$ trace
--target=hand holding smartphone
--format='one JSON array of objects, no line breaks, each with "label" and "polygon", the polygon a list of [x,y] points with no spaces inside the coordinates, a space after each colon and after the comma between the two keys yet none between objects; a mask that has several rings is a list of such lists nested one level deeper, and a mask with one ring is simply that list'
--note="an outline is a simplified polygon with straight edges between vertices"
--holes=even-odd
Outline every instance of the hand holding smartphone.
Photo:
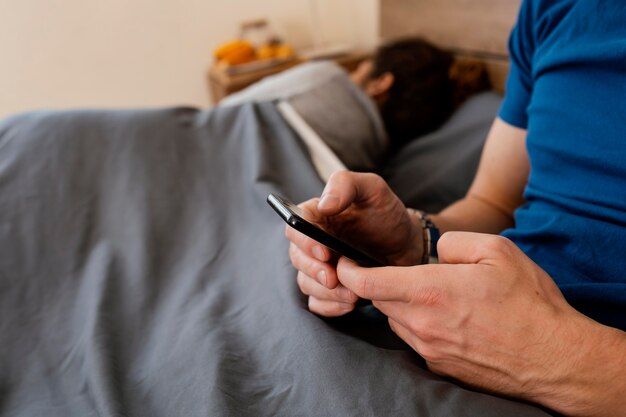
[{"label": "hand holding smartphone", "polygon": [[322,244],[341,256],[344,256],[352,260],[365,267],[379,267],[385,265],[379,261],[346,243],[324,230],[307,217],[303,211],[293,203],[284,198],[270,193],[267,198],[268,203],[287,224],[302,233]]}]

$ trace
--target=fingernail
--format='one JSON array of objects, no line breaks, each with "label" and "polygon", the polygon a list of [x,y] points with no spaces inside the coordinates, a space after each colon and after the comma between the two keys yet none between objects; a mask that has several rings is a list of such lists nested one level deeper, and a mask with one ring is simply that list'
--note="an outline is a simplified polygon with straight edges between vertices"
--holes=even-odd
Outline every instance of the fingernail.
[{"label": "fingernail", "polygon": [[314,256],[319,260],[324,261],[325,259],[325,255],[323,249],[319,246],[314,246],[312,250]]},{"label": "fingernail", "polygon": [[322,285],[327,286],[327,276],[325,271],[323,270],[322,270],[318,272],[317,276],[318,280]]},{"label": "fingernail", "polygon": [[321,199],[318,204],[318,209],[330,209],[338,205],[339,201],[340,200],[336,197],[330,194],[323,194]]}]

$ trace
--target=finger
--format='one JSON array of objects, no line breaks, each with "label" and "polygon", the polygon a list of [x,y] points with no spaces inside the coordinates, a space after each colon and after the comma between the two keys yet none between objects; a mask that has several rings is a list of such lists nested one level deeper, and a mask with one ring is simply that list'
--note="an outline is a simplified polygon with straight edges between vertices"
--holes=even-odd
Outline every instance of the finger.
[{"label": "finger", "polygon": [[[288,225],[285,228],[285,236],[307,254],[321,261],[328,262],[334,258],[334,254],[330,249]],[[318,221],[321,216],[317,209],[319,198],[314,198],[299,204],[298,206],[304,213],[307,220],[314,222]]]},{"label": "finger", "polygon": [[350,290],[340,285],[333,289],[330,289],[322,285],[314,279],[301,272],[299,272],[297,276],[297,282],[300,289],[304,294],[317,298],[321,300],[333,301],[350,304],[354,304],[359,298]]},{"label": "finger", "polygon": [[404,281],[400,276],[397,271],[405,268],[397,267],[363,268],[359,266],[354,262],[342,256],[337,264],[337,275],[340,283],[362,298],[373,300],[388,301],[392,300],[397,301],[409,301],[407,289],[403,283]]},{"label": "finger", "polygon": [[343,315],[348,313],[354,309],[354,304],[349,304],[332,301],[321,300],[311,296],[309,297],[308,306],[310,311],[316,314],[327,317],[334,317]]},{"label": "finger", "polygon": [[424,343],[412,332],[406,327],[399,322],[389,317],[388,321],[389,325],[393,332],[415,350],[419,355],[424,349]]},{"label": "finger", "polygon": [[335,268],[331,264],[323,262],[309,256],[297,247],[295,244],[291,243],[289,250],[290,259],[294,267],[308,276],[316,279],[318,283],[328,288],[335,288],[339,283]]},{"label": "finger", "polygon": [[494,260],[509,256],[516,248],[514,244],[509,240],[501,236],[489,234],[466,232],[447,232],[442,235],[437,246],[439,263],[456,264],[467,264],[490,263]]},{"label": "finger", "polygon": [[445,322],[446,318],[442,314],[443,309],[439,308],[433,309],[423,305],[393,301],[373,301],[372,304],[385,315],[396,324],[403,327],[406,331],[406,335],[411,334],[416,337],[419,337],[422,342],[433,340],[440,336],[440,331],[444,331],[448,328]]},{"label": "finger", "polygon": [[[410,304],[402,302],[394,301],[385,301],[373,300],[372,305],[382,312],[386,317],[394,318],[397,322],[400,318],[404,317],[407,312],[407,306],[412,307]],[[414,310],[411,310],[407,313],[411,314],[414,313]]]},{"label": "finger", "polygon": [[285,235],[292,243],[309,256],[323,262],[330,262],[333,258],[333,254],[331,250],[315,240],[289,226],[285,226]]},{"label": "finger", "polygon": [[388,318],[388,322],[391,329],[402,339],[410,345],[413,337],[413,333],[406,327],[393,318]]},{"label": "finger", "polygon": [[339,214],[353,203],[363,202],[377,196],[388,188],[385,182],[380,176],[370,173],[358,173],[346,171],[338,171],[331,175],[322,195],[317,207],[320,213],[327,216]]},{"label": "finger", "polygon": [[455,289],[456,282],[453,278],[459,275],[459,265],[422,265],[410,267],[394,267],[364,268],[342,256],[337,266],[337,276],[340,283],[362,298],[378,301],[384,301],[406,303],[411,303],[423,306],[434,306],[450,301],[458,291]]}]

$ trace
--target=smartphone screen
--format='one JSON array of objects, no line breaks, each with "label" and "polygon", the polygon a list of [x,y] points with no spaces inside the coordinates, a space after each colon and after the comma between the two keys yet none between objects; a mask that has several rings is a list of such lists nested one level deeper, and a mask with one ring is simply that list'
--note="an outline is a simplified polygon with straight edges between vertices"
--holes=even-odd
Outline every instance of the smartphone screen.
[{"label": "smartphone screen", "polygon": [[307,219],[305,213],[297,206],[284,198],[270,193],[267,198],[268,203],[287,224],[295,229],[329,248],[338,254],[346,257],[365,267],[375,267],[384,266],[384,264],[346,243],[324,230],[317,224]]}]

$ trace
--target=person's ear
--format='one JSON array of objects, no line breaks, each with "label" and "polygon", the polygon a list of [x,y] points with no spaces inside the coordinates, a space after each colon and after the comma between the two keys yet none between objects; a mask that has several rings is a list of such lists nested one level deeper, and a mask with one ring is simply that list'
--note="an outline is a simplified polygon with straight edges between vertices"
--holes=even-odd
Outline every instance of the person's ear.
[{"label": "person's ear", "polygon": [[395,80],[394,75],[390,72],[386,72],[374,79],[369,82],[368,88],[368,92],[370,96],[375,97],[381,97],[386,95],[392,87]]},{"label": "person's ear", "polygon": [[355,84],[362,88],[364,88],[371,72],[372,72],[373,64],[372,60],[366,59],[360,63],[356,69],[350,73],[350,77]]}]

